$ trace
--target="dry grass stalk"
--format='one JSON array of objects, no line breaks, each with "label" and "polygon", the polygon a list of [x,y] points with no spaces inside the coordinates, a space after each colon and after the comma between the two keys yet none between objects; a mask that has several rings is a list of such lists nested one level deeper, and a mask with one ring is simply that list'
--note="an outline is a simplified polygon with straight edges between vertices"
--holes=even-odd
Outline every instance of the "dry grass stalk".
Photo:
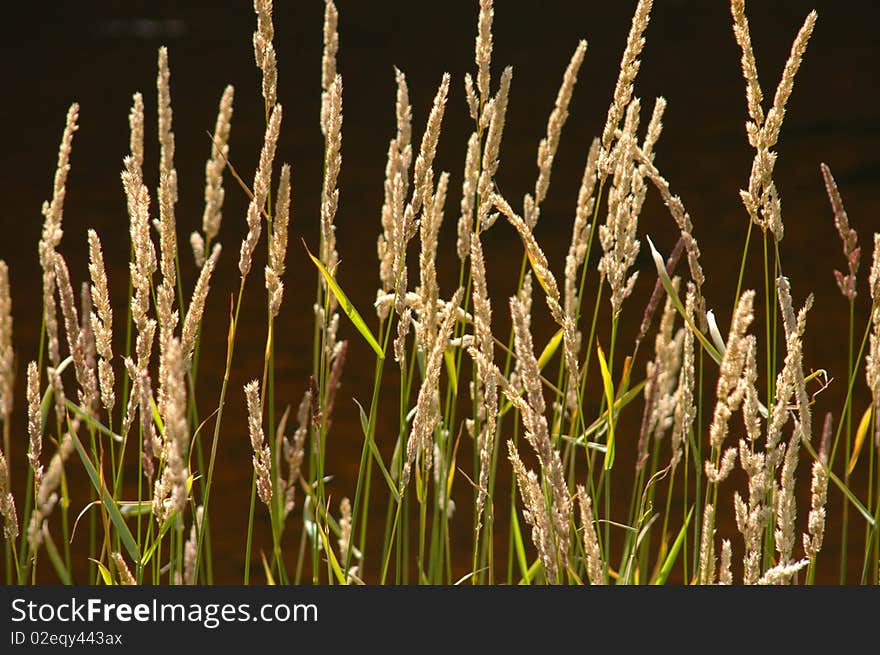
[{"label": "dry grass stalk", "polygon": [[539,144],[537,158],[539,174],[535,184],[534,195],[534,208],[533,217],[525,216],[527,224],[534,228],[538,218],[538,209],[545,198],[549,188],[552,166],[559,144],[563,128],[568,116],[568,109],[587,46],[586,40],[581,40],[571,58],[564,75],[563,80],[557,95],[554,108],[548,120],[546,135]]},{"label": "dry grass stalk", "polygon": [[733,584],[733,577],[731,567],[732,553],[731,542],[728,539],[722,540],[721,559],[719,566],[718,584],[728,586]]},{"label": "dry grass stalk", "polygon": [[754,317],[753,309],[754,291],[748,290],[741,295],[734,312],[724,354],[722,358],[716,390],[717,399],[709,432],[711,447],[718,454],[728,432],[728,424],[732,413],[738,409],[745,394],[745,386],[742,379],[749,339],[754,339],[753,335],[746,336],[746,332]]},{"label": "dry grass stalk", "polygon": [[636,97],[629,104],[623,129],[613,153],[615,163],[612,187],[608,195],[608,212],[606,224],[599,226],[599,239],[604,253],[597,268],[607,281],[611,290],[610,300],[614,317],[619,315],[623,302],[631,293],[639,271],[627,276],[641,247],[637,238],[638,214],[643,196],[640,187],[642,177],[633,163],[636,146],[636,132],[638,127],[640,104]]},{"label": "dry grass stalk", "polygon": [[213,137],[211,156],[207,161],[205,167],[205,175],[206,181],[204,198],[205,206],[202,222],[202,227],[204,234],[204,241],[200,247],[202,262],[211,243],[218,235],[222,219],[222,208],[225,197],[225,191],[223,185],[223,174],[229,153],[229,140],[233,110],[234,88],[230,85],[225,88],[220,101]]},{"label": "dry grass stalk", "polygon": [[73,360],[77,382],[79,386],[79,397],[80,403],[85,411],[93,413],[97,410],[98,394],[97,382],[94,369],[88,365],[86,357],[86,341],[85,336],[80,327],[67,265],[62,256],[56,252],[55,257],[55,273],[57,281],[60,303],[65,321],[65,328],[70,353]]},{"label": "dry grass stalk", "polygon": [[129,114],[130,140],[130,155],[133,160],[133,168],[142,175],[144,156],[144,111],[143,98],[141,93],[134,93],[133,98],[132,107]]},{"label": "dry grass stalk", "polygon": [[333,103],[328,96],[337,77],[337,55],[339,46],[338,27],[338,13],[335,4],[332,0],[325,0],[325,8],[323,32],[322,83],[321,128],[326,138],[327,128],[330,123],[329,112]]},{"label": "dry grass stalk", "polygon": [[123,435],[127,435],[134,418],[135,408],[139,412],[143,442],[141,458],[144,473],[151,482],[155,473],[154,458],[161,454],[162,443],[157,435],[151,407],[152,395],[150,375],[146,367],[137,366],[131,358],[125,358],[125,364],[132,382],[132,388],[124,421]]},{"label": "dry grass stalk", "polygon": [[257,16],[257,28],[254,33],[253,38],[254,54],[257,67],[261,70],[263,78],[262,83],[262,92],[265,102],[267,115],[276,104],[277,94],[277,62],[273,44],[274,30],[272,17],[273,9],[273,0],[253,0],[254,11]]},{"label": "dry grass stalk", "polygon": [[743,562],[743,584],[757,584],[760,577],[761,561],[763,549],[763,533],[771,514],[771,508],[765,502],[773,487],[773,474],[769,467],[776,458],[776,450],[767,454],[754,451],[742,438],[739,442],[739,458],[741,467],[748,475],[749,498],[748,503],[742,500],[738,492],[734,493],[735,518],[739,532],[743,535],[745,548]]},{"label": "dry grass stalk", "polygon": [[[685,329],[682,346],[682,361],[679,371],[678,385],[676,393],[676,403],[674,411],[671,444],[672,454],[670,464],[673,471],[680,461],[684,445],[696,417],[696,410],[694,394],[695,376],[694,334],[690,329]],[[694,286],[689,283],[686,297],[685,308],[686,317],[692,321],[696,299],[696,292]]]},{"label": "dry grass stalk", "polygon": [[[648,458],[649,436],[659,441],[674,423],[674,415],[678,400],[677,387],[682,359],[682,348],[685,332],[683,328],[673,333],[676,311],[671,298],[667,298],[655,340],[653,360],[646,364],[646,383],[643,394],[646,399],[638,445],[637,470],[641,470]],[[677,291],[681,281],[677,276],[672,279],[673,288]]]},{"label": "dry grass stalk", "polygon": [[461,211],[457,229],[457,252],[459,259],[463,262],[469,254],[471,233],[473,228],[475,201],[480,170],[480,141],[478,132],[472,132],[467,147],[462,185],[462,194],[460,207]]},{"label": "dry grass stalk", "polygon": [[[5,261],[0,260],[0,414],[4,422],[8,422],[13,406],[13,396],[15,376],[15,360],[13,346],[13,328],[12,305],[8,267]],[[4,447],[8,450],[10,443],[3,443]]]},{"label": "dry grass stalk", "polygon": [[[70,432],[65,432],[60,441],[57,450],[50,460],[38,489],[34,506],[27,532],[30,545],[33,550],[37,549],[42,540],[41,527],[45,519],[49,517],[57,503],[58,499],[57,491],[61,484],[64,465],[74,448]],[[70,431],[74,433],[79,429],[79,419],[74,419],[69,422]]]},{"label": "dry grass stalk", "polygon": [[92,288],[91,295],[94,299],[96,310],[91,316],[91,323],[94,329],[97,353],[100,358],[98,365],[98,378],[102,403],[107,411],[108,415],[112,415],[112,411],[115,404],[115,379],[112,363],[112,311],[102,248],[98,235],[94,230],[89,230],[88,234],[90,257],[89,269],[92,282]]},{"label": "dry grass stalk", "polygon": [[181,344],[186,362],[190,362],[194,352],[196,338],[201,324],[208,293],[210,289],[210,281],[221,251],[221,244],[215,243],[211,254],[200,271],[182,327],[181,338]]},{"label": "dry grass stalk", "polygon": [[769,229],[777,242],[782,240],[784,233],[778,194],[772,176],[777,154],[771,150],[777,143],[787,103],[793,88],[793,84],[817,17],[815,10],[809,14],[794,41],[775,94],[772,106],[765,116],[761,107],[763,97],[758,78],[756,63],[751,44],[744,0],[731,0],[731,12],[733,19],[735,37],[742,51],[742,65],[746,86],[747,105],[751,120],[745,124],[749,142],[756,150],[747,190],[741,190],[741,197],[752,221],[764,230]]},{"label": "dry grass stalk", "polygon": [[429,200],[419,222],[421,247],[419,260],[420,282],[417,291],[420,297],[420,328],[416,333],[417,346],[424,352],[429,352],[436,336],[436,309],[439,292],[436,265],[439,232],[442,222],[447,193],[449,174],[444,172],[439,178],[436,190]]},{"label": "dry grass stalk", "polygon": [[[477,85],[480,95],[480,107],[484,106],[489,97],[491,56],[492,52],[492,25],[494,14],[494,0],[480,0],[480,9],[478,19],[478,32],[475,42],[475,62],[478,68],[477,79]],[[472,114],[477,112],[472,109]]]},{"label": "dry grass stalk", "polygon": [[47,366],[47,376],[49,384],[52,388],[53,392],[53,397],[55,406],[56,418],[59,424],[64,425],[66,422],[66,398],[62,381],[58,370],[51,366]]},{"label": "dry grass stalk", "polygon": [[474,338],[476,346],[484,358],[477,363],[477,378],[474,383],[474,404],[480,424],[474,432],[479,448],[480,465],[476,506],[477,522],[477,532],[482,524],[483,511],[488,494],[488,483],[490,471],[491,456],[493,452],[498,412],[496,369],[492,364],[494,357],[494,341],[491,329],[491,303],[486,280],[485,264],[480,237],[474,234],[470,244],[471,269],[473,278],[473,294]]},{"label": "dry grass stalk", "polygon": [[[308,433],[310,408],[312,400],[310,390],[306,389],[297,411],[298,425],[291,441],[284,434],[284,425],[279,425],[278,436],[282,445],[281,450],[288,468],[288,478],[283,484],[279,478],[279,488],[285,491],[283,514],[285,519],[295,505],[295,494],[297,482],[299,478],[304,455],[304,447],[305,439]],[[282,419],[285,424],[286,419]]]},{"label": "dry grass stalk", "polygon": [[[157,85],[158,107],[158,135],[160,147],[160,157],[159,176],[160,184],[158,196],[161,212],[170,210],[167,219],[171,226],[175,225],[173,210],[178,198],[177,189],[177,175],[174,167],[175,139],[172,127],[173,116],[170,92],[170,74],[167,47],[160,47],[158,53],[158,68]],[[166,217],[162,216],[159,221],[165,221]]]},{"label": "dry grass stalk", "polygon": [[512,68],[508,66],[503,70],[498,91],[493,99],[484,108],[481,123],[481,129],[486,130],[486,134],[477,186],[477,212],[476,225],[472,230],[479,232],[490,227],[494,222],[494,218],[488,214],[493,204],[492,199],[494,184],[494,178],[498,170],[501,141],[506,123],[506,116],[512,72]]},{"label": "dry grass stalk", "polygon": [[43,305],[45,326],[50,360],[56,368],[60,362],[60,356],[55,297],[55,251],[63,236],[62,226],[63,206],[66,193],[66,182],[69,171],[73,137],[78,128],[77,124],[79,108],[78,104],[73,103],[68,110],[65,127],[59,149],[52,199],[43,203],[42,212],[44,219],[41,238],[38,249],[40,262],[43,273]]},{"label": "dry grass stalk", "polygon": [[195,576],[196,572],[198,541],[198,536],[203,524],[204,507],[200,504],[196,509],[189,536],[184,546],[184,561],[183,584],[188,585],[192,585],[196,584]]},{"label": "dry grass stalk", "polygon": [[290,195],[291,191],[290,176],[290,168],[289,164],[283,164],[281,171],[274,217],[269,243],[269,261],[265,270],[265,280],[269,298],[269,309],[271,317],[277,317],[282,302],[284,288],[282,280],[285,270],[285,262],[288,238],[288,228],[290,216]]},{"label": "dry grass stalk", "polygon": [[[874,233],[874,247],[872,265],[869,276],[869,285],[872,302],[872,311],[871,315],[872,327],[869,342],[869,351],[865,359],[866,367],[866,382],[871,393],[875,408],[876,419],[880,419],[880,233]],[[876,425],[875,440],[880,445],[880,420],[875,420]]]},{"label": "dry grass stalk", "polygon": [[15,505],[14,498],[11,492],[9,469],[8,462],[4,453],[0,450],[0,516],[2,516],[4,521],[4,535],[8,542],[12,543],[17,537],[19,533],[18,520]]},{"label": "dry grass stalk", "polygon": [[695,285],[698,296],[700,314],[704,313],[701,291],[705,278],[699,259],[700,251],[697,242],[692,236],[693,226],[691,219],[679,196],[672,194],[669,184],[649,159],[643,149],[637,149],[636,155],[647,176],[656,187],[680,230],[688,256],[688,261],[691,278]]},{"label": "dry grass stalk", "polygon": [[760,579],[757,584],[762,585],[780,585],[789,584],[792,578],[801,570],[809,564],[809,559],[803,559],[793,563],[781,563],[767,570]]},{"label": "dry grass stalk", "polygon": [[653,0],[639,0],[632,21],[625,49],[621,61],[619,75],[616,84],[612,102],[609,109],[601,141],[602,148],[598,164],[599,179],[604,180],[611,171],[612,161],[611,146],[621,120],[632,99],[633,87],[640,65],[639,57],[645,44],[644,33],[649,23]]},{"label": "dry grass stalk", "polygon": [[159,214],[158,228],[160,239],[160,266],[162,281],[156,292],[156,313],[158,318],[160,337],[160,367],[163,366],[166,358],[164,350],[177,325],[179,313],[173,310],[176,294],[176,263],[178,250],[177,245],[175,207],[178,199],[177,174],[174,166],[175,140],[172,128],[172,113],[170,93],[170,74],[166,47],[159,48],[157,85],[158,99],[158,131],[160,147],[160,160],[158,196]]},{"label": "dry grass stalk", "polygon": [[704,469],[708,482],[716,485],[724,481],[729,475],[735,465],[737,454],[737,447],[729,447],[723,453],[720,458],[720,462],[717,464],[710,459],[705,461],[704,465]]},{"label": "dry grass stalk", "polygon": [[589,150],[587,160],[579,189],[571,240],[565,263],[564,310],[565,315],[575,318],[578,291],[577,282],[577,272],[584,263],[587,247],[588,238],[591,226],[589,221],[595,206],[595,191],[597,176],[597,166],[599,151],[599,140],[594,137]]},{"label": "dry grass stalk", "polygon": [[434,188],[433,173],[433,163],[435,156],[447,100],[451,76],[445,72],[433,101],[432,107],[422,139],[419,154],[415,161],[413,175],[413,193],[409,204],[406,209],[408,223],[416,217],[430,198]]},{"label": "dry grass stalk", "polygon": [[605,585],[604,569],[598,538],[594,522],[594,518],[592,510],[592,500],[584,486],[578,485],[577,490],[580,509],[580,515],[583,532],[583,540],[587,574],[592,585]]},{"label": "dry grass stalk", "polygon": [[553,529],[545,507],[545,500],[537,475],[532,471],[527,471],[518,454],[512,441],[508,439],[508,453],[520,491],[523,504],[522,512],[523,516],[532,528],[531,536],[542,562],[546,579],[549,584],[559,582],[558,566],[556,557],[557,552],[553,542]]},{"label": "dry grass stalk", "polygon": [[131,572],[121,553],[115,550],[111,555],[115,568],[121,584],[127,586],[137,585],[137,581]]},{"label": "dry grass stalk", "polygon": [[563,566],[567,565],[570,540],[569,529],[569,519],[572,507],[572,500],[567,484],[559,451],[554,447],[545,415],[545,405],[541,387],[540,372],[534,352],[531,334],[527,324],[521,303],[514,296],[510,300],[511,315],[514,328],[516,356],[521,366],[522,383],[526,391],[526,400],[502,377],[499,381],[505,394],[512,405],[520,411],[526,431],[526,439],[537,454],[543,476],[552,493],[553,501],[551,508],[556,547]]},{"label": "dry grass stalk", "polygon": [[253,380],[244,386],[244,390],[246,398],[248,411],[248,423],[250,439],[253,452],[253,465],[256,478],[256,483],[259,496],[266,506],[271,508],[271,502],[273,491],[271,480],[271,454],[265,439],[262,426],[262,403],[260,397],[259,380]]},{"label": "dry grass stalk", "polygon": [[341,385],[342,375],[345,363],[348,346],[348,340],[338,341],[331,356],[332,363],[329,374],[324,402],[324,417],[325,429],[329,431],[332,424],[332,418],[336,395],[338,390]]},{"label": "dry grass stalk", "polygon": [[339,525],[340,533],[337,543],[340,553],[344,559],[349,550],[351,544],[352,510],[350,501],[347,497],[343,497],[339,505],[340,513]]},{"label": "dry grass stalk", "polygon": [[43,475],[43,467],[40,461],[43,437],[42,430],[40,404],[40,374],[36,361],[31,361],[27,368],[27,383],[28,423],[29,444],[28,457],[33,473],[35,487],[39,488]]},{"label": "dry grass stalk", "polygon": [[[133,156],[129,156],[124,161],[125,169],[121,175],[124,189],[126,194],[130,219],[130,233],[134,261],[130,263],[130,271],[133,294],[130,303],[132,319],[137,329],[138,335],[136,341],[137,368],[145,370],[149,365],[156,325],[155,320],[149,317],[152,287],[152,276],[157,266],[155,248],[150,235],[149,218],[149,195]],[[131,425],[129,420],[123,425]]]},{"label": "dry grass stalk", "polygon": [[160,383],[159,400],[159,412],[164,424],[164,431],[162,437],[162,457],[164,464],[161,475],[155,483],[153,501],[153,512],[160,526],[175,512],[179,515],[183,513],[187,499],[187,481],[189,474],[187,459],[190,435],[187,416],[186,388],[184,359],[179,339],[171,338],[166,347],[166,363]]},{"label": "dry grass stalk", "polygon": [[411,106],[409,102],[408,88],[405,76],[401,71],[395,68],[395,77],[397,86],[395,111],[397,124],[395,137],[390,141],[385,171],[384,192],[384,201],[381,213],[382,233],[378,238],[377,249],[380,265],[381,292],[387,293],[395,288],[397,282],[394,269],[396,254],[401,246],[397,241],[402,233],[401,227],[403,221],[404,199],[408,191],[409,172],[412,161],[411,126]]},{"label": "dry grass stalk", "polygon": [[747,18],[745,14],[745,0],[731,0],[731,12],[733,20],[733,29],[736,40],[742,51],[741,63],[743,75],[746,82],[747,105],[750,117],[756,127],[760,127],[764,121],[764,115],[762,106],[763,94],[759,80],[756,61],[752,47],[749,27]]},{"label": "dry grass stalk", "polygon": [[[791,380],[783,386],[790,387],[795,398],[802,436],[807,442],[811,440],[812,433],[811,429],[812,421],[810,399],[806,389],[806,382],[803,367],[803,339],[806,327],[806,316],[813,303],[812,293],[807,299],[796,317],[793,311],[789,280],[781,276],[777,280],[777,292],[782,315],[786,339],[786,356],[782,374]],[[783,399],[777,398],[778,403]],[[787,396],[784,402],[788,402]]]},{"label": "dry grass stalk", "polygon": [[855,230],[850,227],[847,213],[845,209],[836,183],[827,164],[821,163],[820,167],[833,212],[834,223],[841,240],[848,267],[848,274],[846,275],[834,269],[834,275],[840,291],[848,300],[853,301],[857,295],[856,286],[856,277],[860,262],[860,248],[858,244],[858,236]]},{"label": "dry grass stalk", "polygon": [[709,585],[714,584],[715,566],[714,536],[715,534],[714,524],[715,512],[715,507],[712,503],[707,503],[704,508],[699,555],[699,561],[697,583],[704,585]]},{"label": "dry grass stalk", "polygon": [[268,196],[273,163],[279,135],[282,116],[282,108],[281,104],[276,104],[273,108],[266,130],[258,167],[254,177],[253,194],[247,212],[247,218],[248,232],[241,245],[240,252],[239,269],[243,281],[247,276],[251,268],[253,253],[260,236],[262,223],[262,215]]},{"label": "dry grass stalk", "polygon": [[321,246],[320,257],[323,264],[329,271],[334,272],[338,261],[336,246],[334,219],[338,205],[339,192],[337,182],[341,167],[342,113],[342,77],[337,75],[326,92],[327,104],[324,127],[325,141],[325,159],[326,165],[321,198]]},{"label": "dry grass stalk", "polygon": [[802,535],[804,552],[807,557],[814,558],[822,548],[826,522],[826,511],[825,507],[827,500],[828,481],[829,481],[827,465],[819,460],[815,460],[812,466],[811,487],[811,507],[808,517],[808,532]]},{"label": "dry grass stalk", "polygon": [[460,287],[455,293],[443,313],[441,320],[442,324],[431,350],[426,360],[424,379],[419,391],[415,415],[407,444],[406,458],[402,469],[400,489],[402,495],[408,484],[412,467],[419,453],[423,454],[426,467],[430,467],[433,441],[432,436],[440,419],[438,408],[439,381],[442,364],[443,355],[452,332],[457,310],[462,301],[464,290]]},{"label": "dry grass stalk", "polygon": [[397,335],[393,344],[394,357],[396,362],[400,365],[402,371],[406,369],[406,342],[412,322],[412,311],[410,307],[406,307],[398,320],[397,331]]},{"label": "dry grass stalk", "polygon": [[86,364],[87,368],[93,372],[97,370],[97,353],[95,339],[95,334],[92,321],[93,307],[90,290],[90,286],[87,282],[83,282],[80,287],[80,340],[82,338]]}]

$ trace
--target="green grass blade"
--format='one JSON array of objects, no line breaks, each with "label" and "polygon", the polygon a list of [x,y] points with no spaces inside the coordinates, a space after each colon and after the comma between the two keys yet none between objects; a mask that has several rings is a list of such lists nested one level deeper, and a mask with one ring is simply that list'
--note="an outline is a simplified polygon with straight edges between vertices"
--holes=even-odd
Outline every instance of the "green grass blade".
[{"label": "green grass blade", "polygon": [[[597,349],[600,368],[606,400],[608,408],[614,408],[614,388],[613,383],[602,348],[597,343]],[[610,412],[608,419],[608,429],[607,448],[604,460],[604,469],[609,470],[613,467],[615,454],[614,413]]]},{"label": "green grass blade", "polygon": [[563,339],[563,330],[561,327],[548,342],[542,351],[538,359],[538,364],[539,370],[543,370],[543,369],[557,351]]},{"label": "green grass blade", "polygon": [[693,506],[692,506],[670,550],[665,559],[657,576],[653,582],[654,585],[661,585],[665,583],[674,565],[685,539],[690,521],[693,513]]},{"label": "green grass blade", "polygon": [[851,474],[855,468],[867,434],[871,417],[873,413],[874,405],[872,404],[868,406],[861,419],[857,429],[851,457],[847,467],[847,474]]},{"label": "green grass blade", "polygon": [[451,387],[457,388],[458,384],[458,378],[455,361],[455,357],[452,350],[448,349],[444,351],[444,359]]},{"label": "green grass blade", "polygon": [[520,529],[518,516],[517,516],[515,510],[512,514],[512,525],[514,546],[522,578],[520,584],[531,585],[531,577],[529,571],[529,565],[527,559]]},{"label": "green grass blade", "polygon": [[655,247],[649,236],[646,236],[661,284],[677,310],[706,351],[714,361],[720,365],[721,361],[721,355],[716,348],[706,337],[686,314],[685,309],[673,288],[672,283],[666,271],[666,267],[662,257]]},{"label": "green grass blade", "polygon": [[92,558],[88,558],[97,565],[98,568],[105,585],[110,586],[114,586],[115,584],[113,580],[112,575],[108,569],[99,561]]},{"label": "green grass blade", "polygon": [[176,516],[176,511],[174,511],[166,520],[153,542],[144,555],[142,563],[142,567],[146,567],[154,554],[163,537],[171,526]]},{"label": "green grass blade", "polygon": [[94,467],[77,435],[71,431],[70,435],[73,443],[83,463],[89,477],[94,487],[99,494],[118,533],[130,557],[136,563],[141,561],[137,544],[126,523],[115,500],[107,490],[100,476]]},{"label": "green grass blade", "polygon": [[397,487],[384,463],[374,439],[369,436],[368,424],[368,420],[362,405],[355,399],[353,399],[359,410],[361,425],[364,436],[368,441],[368,445],[375,461],[378,465],[393,498],[395,502],[399,502],[400,498]]},{"label": "green grass blade", "polygon": [[330,546],[329,540],[324,529],[316,522],[315,524],[319,532],[323,544],[324,550],[327,555],[331,568],[339,584],[346,585],[347,581],[346,577],[343,573],[335,554]]},{"label": "green grass blade", "polygon": [[380,359],[384,359],[385,355],[382,348],[359,313],[336,281],[333,276],[319,260],[306,248],[307,253],[324,278],[332,292],[337,299],[341,308],[358,331],[372,348]]},{"label": "green grass blade", "polygon": [[49,556],[51,563],[63,585],[72,585],[72,580],[70,574],[61,556],[58,551],[50,532],[44,526],[43,533],[43,543]]}]

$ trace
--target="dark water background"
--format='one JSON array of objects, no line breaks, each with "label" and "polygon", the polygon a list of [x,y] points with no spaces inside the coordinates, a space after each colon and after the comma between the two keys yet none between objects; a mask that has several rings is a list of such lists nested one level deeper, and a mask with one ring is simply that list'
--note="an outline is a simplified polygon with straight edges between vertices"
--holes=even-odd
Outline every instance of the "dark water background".
[{"label": "dark water background", "polygon": [[[246,180],[252,179],[264,127],[259,71],[253,64],[251,37],[255,23],[250,2],[186,1],[41,3],[3,21],[0,47],[3,75],[0,144],[0,256],[11,266],[18,372],[36,355],[40,321],[40,282],[36,248],[42,222],[40,203],[50,196],[58,143],[69,103],[80,102],[80,128],[75,139],[64,217],[63,251],[76,282],[86,280],[86,227],[97,229],[104,243],[117,324],[121,325],[127,283],[128,223],[119,174],[128,146],[127,117],[133,91],[144,92],[147,114],[146,184],[156,187],[155,74],[157,47],[169,46],[180,199],[177,209],[185,289],[195,281],[185,236],[201,225],[204,165],[219,98],[228,82],[236,87],[230,158]],[[748,4],[752,35],[765,96],[771,97],[792,41],[808,10],[816,7],[820,16],[785,117],[776,172],[786,230],[781,253],[797,304],[811,291],[817,300],[808,322],[806,367],[827,369],[835,381],[815,407],[817,430],[826,409],[839,413],[845,389],[846,303],[836,290],[831,269],[845,266],[819,171],[821,160],[830,165],[864,247],[857,330],[865,319],[871,232],[880,228],[877,210],[880,176],[880,120],[878,74],[880,5],[866,1],[788,0]],[[394,134],[394,65],[408,74],[416,144],[442,72],[451,72],[453,81],[435,169],[451,171],[450,194],[438,260],[442,294],[451,295],[459,274],[453,241],[469,121],[463,91],[463,74],[472,71],[477,2],[340,1],[340,70],[344,85],[343,167],[337,228],[341,283],[359,308],[369,308],[378,282],[375,252],[387,141]],[[727,324],[747,219],[737,193],[746,183],[753,155],[742,128],[747,117],[739,59],[726,0],[657,0],[635,93],[642,98],[644,122],[657,94],[669,100],[656,162],[692,215],[708,281],[704,290],[723,327]],[[535,185],[535,153],[566,64],[580,37],[589,43],[536,235],[561,276],[581,174],[591,137],[601,132],[635,2],[499,1],[496,5],[493,76],[509,63],[515,70],[497,184],[513,204]],[[293,216],[285,299],[278,325],[277,371],[279,404],[299,402],[310,370],[314,274],[299,241],[316,247],[323,144],[318,124],[323,2],[276,2],[275,27],[284,122],[277,157],[293,167]],[[241,581],[251,469],[241,384],[260,374],[265,334],[262,277],[258,260],[245,298],[212,500],[217,580]],[[216,407],[224,360],[228,301],[238,287],[237,257],[247,200],[229,178],[220,240],[225,247],[213,285],[203,337],[200,408]],[[346,323],[339,332],[352,342],[329,445],[333,499],[353,494],[362,439],[352,396],[368,404],[373,367],[372,355]],[[522,249],[513,231],[499,222],[486,241],[489,284],[500,326],[506,325],[506,299],[514,289]],[[645,243],[636,266],[644,272],[623,317],[620,343],[630,344],[654,279]],[[667,254],[677,238],[673,223],[651,189],[639,227]],[[462,572],[470,567],[469,492],[463,479],[456,483],[461,505],[458,549]],[[23,481],[25,434],[23,384],[17,385],[13,462],[15,479]],[[377,441],[388,455],[396,426],[396,383],[390,377]],[[819,579],[836,581],[837,532],[828,533]],[[762,283],[759,252],[754,249],[746,285]],[[544,343],[553,329],[544,315],[535,319],[536,343]],[[870,400],[860,380],[854,403],[859,416]],[[621,440],[620,469],[630,467],[632,450]],[[831,525],[840,511],[840,495],[832,492],[829,510]],[[862,523],[857,520],[855,560],[861,562]],[[808,493],[808,468],[800,467],[801,489]],[[74,463],[71,485],[84,484]],[[258,545],[265,547],[266,527],[261,521]],[[801,524],[808,506],[805,497],[799,502]],[[290,518],[298,537],[300,512]],[[734,526],[725,535],[740,543]],[[385,514],[378,501],[372,515]]]}]

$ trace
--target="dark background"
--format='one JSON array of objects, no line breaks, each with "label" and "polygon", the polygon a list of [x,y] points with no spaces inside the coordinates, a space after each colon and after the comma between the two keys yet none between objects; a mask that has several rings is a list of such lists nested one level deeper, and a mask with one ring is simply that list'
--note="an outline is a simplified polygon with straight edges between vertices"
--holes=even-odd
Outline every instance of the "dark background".
[{"label": "dark background", "polygon": [[[118,327],[122,325],[127,282],[128,222],[119,175],[128,147],[128,116],[133,91],[144,92],[147,117],[146,183],[154,191],[158,164],[155,123],[156,49],[168,45],[180,196],[177,213],[185,290],[194,282],[186,235],[202,225],[204,169],[219,98],[226,83],[236,87],[230,158],[245,180],[252,180],[264,128],[259,70],[254,66],[251,36],[256,22],[250,2],[42,2],[7,16],[0,39],[3,80],[0,143],[0,257],[10,264],[19,373],[13,472],[21,483],[25,437],[23,371],[36,355],[40,322],[40,283],[36,249],[42,222],[40,203],[50,197],[58,145],[69,103],[80,102],[80,129],[75,137],[64,217],[65,236],[61,247],[76,282],[87,279],[85,229],[96,228],[104,243]],[[846,303],[836,290],[831,269],[845,266],[818,167],[822,160],[832,168],[863,249],[857,330],[865,323],[871,232],[880,228],[876,202],[880,168],[880,116],[877,78],[879,6],[874,2],[789,0],[749,3],[747,10],[765,98],[772,96],[792,41],[810,8],[820,15],[789,105],[779,144],[776,171],[786,229],[781,254],[798,306],[810,291],[817,300],[808,322],[805,366],[828,369],[835,381],[815,407],[817,432],[826,409],[839,413],[845,389]],[[413,141],[417,144],[442,72],[452,73],[452,87],[435,169],[451,171],[450,192],[439,258],[442,294],[452,295],[459,271],[453,245],[469,120],[463,93],[463,74],[474,70],[477,1],[421,2],[340,0],[340,69],[344,86],[343,162],[337,228],[341,283],[372,325],[371,303],[379,280],[375,252],[387,141],[394,135],[394,65],[407,73],[413,109]],[[726,0],[656,0],[636,88],[646,122],[656,95],[669,101],[655,161],[692,214],[707,276],[705,291],[725,331],[748,220],[737,191],[747,184],[753,153],[746,140],[744,84]],[[557,275],[561,273],[588,143],[603,128],[635,2],[498,1],[494,14],[493,89],[504,64],[515,69],[497,184],[515,208],[534,186],[536,150],[566,65],[580,37],[589,43],[537,232]],[[293,212],[285,300],[278,326],[278,403],[298,404],[309,372],[315,272],[303,254],[300,237],[316,248],[323,142],[318,124],[323,2],[275,2],[275,37],[284,120],[277,159],[293,167]],[[262,277],[259,260],[251,275],[224,422],[213,498],[216,566],[220,582],[241,580],[251,469],[241,384],[260,374],[265,334]],[[229,177],[220,240],[225,247],[212,289],[203,339],[200,408],[215,407],[222,375],[229,296],[238,288],[238,252],[247,200]],[[334,499],[353,494],[361,439],[352,397],[369,402],[373,355],[346,323],[340,335],[353,340],[329,445]],[[522,249],[513,231],[499,222],[486,241],[489,284],[499,322],[506,324],[506,297],[513,291]],[[639,227],[667,254],[677,237],[675,228],[652,188]],[[643,272],[633,299],[624,309],[621,343],[630,343],[654,278],[645,242],[637,265]],[[396,388],[387,383],[388,420],[379,426],[378,442],[389,455],[396,423]],[[544,343],[552,328],[541,312],[535,321],[536,343]],[[754,249],[747,284],[762,281],[759,250]],[[830,534],[823,559],[831,576],[838,554]],[[457,485],[465,527],[470,494],[463,479]],[[858,382],[855,407],[859,415],[871,400]],[[467,571],[471,532],[459,530]],[[833,493],[828,514],[840,513],[840,497]],[[806,468],[799,475],[802,490],[809,488]],[[298,536],[299,512],[289,518]],[[384,504],[377,503],[372,514],[384,514]]]}]

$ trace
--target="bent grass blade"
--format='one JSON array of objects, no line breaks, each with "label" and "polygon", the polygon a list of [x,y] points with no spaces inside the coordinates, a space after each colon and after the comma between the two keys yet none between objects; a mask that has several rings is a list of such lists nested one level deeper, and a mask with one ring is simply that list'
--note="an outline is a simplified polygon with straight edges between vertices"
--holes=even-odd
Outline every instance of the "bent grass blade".
[{"label": "bent grass blade", "polygon": [[326,268],[308,249],[304,242],[307,254],[323,276],[333,294],[337,299],[342,309],[354,326],[376,353],[379,358],[384,360],[385,356],[384,351],[357,310],[348,298],[333,276]]}]

